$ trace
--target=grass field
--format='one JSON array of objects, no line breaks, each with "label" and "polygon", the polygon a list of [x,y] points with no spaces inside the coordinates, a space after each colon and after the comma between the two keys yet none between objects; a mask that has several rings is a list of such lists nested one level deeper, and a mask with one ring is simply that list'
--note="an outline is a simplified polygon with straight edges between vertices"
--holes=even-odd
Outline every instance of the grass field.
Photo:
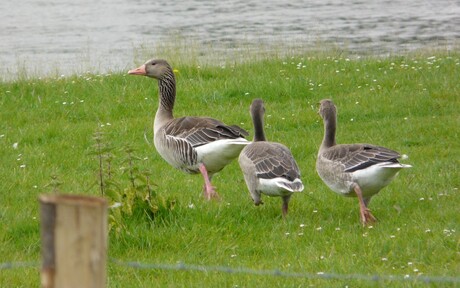
[{"label": "grass field", "polygon": [[[2,164],[0,171],[0,262],[33,262],[32,267],[1,269],[0,287],[39,287],[40,241],[38,195],[53,192],[101,195],[98,183],[98,153],[94,154],[95,132],[102,133],[102,144],[111,147],[111,174],[122,192],[131,186],[126,170],[127,145],[135,152],[135,171],[148,171],[156,199],[176,204],[170,209],[160,209],[151,220],[140,213],[118,218],[109,235],[109,257],[123,262],[136,261],[143,263],[173,265],[180,263],[212,267],[220,266],[256,270],[278,270],[289,273],[350,275],[350,279],[320,279],[244,273],[203,272],[188,270],[137,269],[108,261],[108,287],[346,287],[409,287],[425,283],[417,280],[418,276],[458,277],[460,270],[459,232],[460,102],[460,54],[456,52],[437,52],[385,57],[359,57],[331,51],[327,53],[304,53],[245,61],[230,59],[217,65],[202,64],[195,59],[177,61],[167,58],[176,70],[178,86],[175,116],[194,115],[217,117],[228,124],[238,124],[253,133],[248,110],[253,97],[263,98],[266,106],[266,134],[269,140],[281,142],[290,147],[301,169],[305,191],[292,197],[287,220],[281,218],[281,199],[264,197],[264,205],[257,207],[253,205],[236,160],[213,178],[213,182],[222,198],[222,202],[207,202],[202,198],[202,176],[184,174],[171,168],[156,152],[152,142],[152,122],[158,104],[156,81],[143,77],[128,76],[124,70],[105,75],[89,74],[39,79],[24,79],[0,83],[0,157]],[[316,155],[323,133],[322,123],[316,112],[318,100],[332,97],[338,108],[338,143],[365,142],[386,146],[409,156],[407,161],[413,168],[402,171],[395,181],[373,198],[370,207],[379,222],[371,227],[364,228],[360,225],[358,199],[340,197],[326,187],[315,172]],[[406,281],[368,281],[352,275],[394,275]],[[435,287],[454,286],[459,283],[442,282],[431,284]]]}]

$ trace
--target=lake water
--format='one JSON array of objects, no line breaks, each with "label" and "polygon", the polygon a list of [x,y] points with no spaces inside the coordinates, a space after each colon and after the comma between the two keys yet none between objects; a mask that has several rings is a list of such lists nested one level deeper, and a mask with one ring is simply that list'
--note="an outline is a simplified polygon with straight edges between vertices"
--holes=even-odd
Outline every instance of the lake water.
[{"label": "lake water", "polygon": [[102,73],[130,68],[138,61],[136,50],[153,48],[166,39],[171,43],[171,35],[179,35],[188,41],[229,49],[236,46],[242,41],[261,45],[277,43],[288,43],[307,48],[319,42],[330,43],[337,47],[357,52],[377,54],[399,53],[426,47],[439,47],[451,49],[458,46],[460,35],[460,1],[446,0],[409,1],[405,0],[303,0],[290,1],[260,0],[256,1],[244,0],[223,1],[109,0],[22,0],[16,1],[2,0],[0,4],[0,79],[14,79],[19,71],[28,75],[67,74],[83,72],[89,70]]}]

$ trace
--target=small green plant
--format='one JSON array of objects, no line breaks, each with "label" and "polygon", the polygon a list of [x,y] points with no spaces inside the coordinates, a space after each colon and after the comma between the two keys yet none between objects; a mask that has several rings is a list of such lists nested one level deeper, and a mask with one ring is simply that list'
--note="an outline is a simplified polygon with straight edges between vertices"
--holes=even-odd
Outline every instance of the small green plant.
[{"label": "small green plant", "polygon": [[46,184],[45,187],[51,187],[53,193],[57,193],[60,192],[59,188],[62,184],[63,183],[59,180],[57,175],[55,174],[54,174],[50,176],[51,178],[51,179],[50,183]]},{"label": "small green plant", "polygon": [[131,145],[127,145],[121,149],[125,154],[120,166],[121,175],[115,175],[113,167],[114,159],[113,148],[105,143],[102,131],[96,131],[93,138],[95,142],[94,149],[88,154],[95,155],[98,161],[97,183],[99,187],[101,195],[109,198],[111,211],[109,217],[109,229],[114,231],[118,235],[126,228],[125,223],[128,217],[131,218],[152,220],[157,216],[159,212],[169,211],[173,209],[175,205],[175,200],[167,199],[157,194],[154,190],[155,184],[151,181],[152,173],[147,170],[141,170],[137,164],[141,158],[135,155],[135,150]]},{"label": "small green plant", "polygon": [[[113,154],[110,152],[114,149],[103,142],[103,132],[99,130],[94,133],[93,139],[95,142],[94,147],[93,145],[94,150],[90,152],[90,155],[96,155],[98,160],[98,182],[100,190],[101,196],[104,196],[106,191],[111,188],[112,184],[116,184],[111,181],[112,171],[111,167],[112,167]],[[104,161],[106,165],[104,168]]]}]

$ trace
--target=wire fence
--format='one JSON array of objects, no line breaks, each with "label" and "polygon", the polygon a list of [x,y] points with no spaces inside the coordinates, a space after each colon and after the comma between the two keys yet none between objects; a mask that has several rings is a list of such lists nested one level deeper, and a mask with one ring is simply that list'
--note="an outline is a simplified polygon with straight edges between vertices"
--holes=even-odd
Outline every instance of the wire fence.
[{"label": "wire fence", "polygon": [[0,270],[4,270],[22,268],[38,268],[40,264],[38,263],[40,262],[3,262],[5,263],[0,263]]},{"label": "wire fence", "polygon": [[[319,279],[330,280],[359,280],[373,282],[384,281],[388,281],[426,283],[439,283],[448,284],[460,283],[460,277],[447,276],[403,275],[380,275],[350,274],[342,274],[322,272],[313,273],[303,272],[287,272],[279,269],[267,270],[260,270],[242,267],[216,266],[209,266],[180,263],[174,264],[145,263],[136,261],[129,262],[113,258],[109,258],[109,262],[115,265],[132,269],[147,270],[183,271],[208,273],[210,272],[232,274],[244,274],[258,276],[267,276],[291,278]],[[41,263],[35,262],[5,262],[0,264],[0,270],[34,268],[38,269]]]}]

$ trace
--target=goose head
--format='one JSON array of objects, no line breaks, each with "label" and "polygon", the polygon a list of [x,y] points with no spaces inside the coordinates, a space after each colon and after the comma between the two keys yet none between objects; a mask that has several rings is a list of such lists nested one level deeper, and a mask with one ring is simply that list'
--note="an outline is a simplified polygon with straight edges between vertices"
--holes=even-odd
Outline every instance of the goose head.
[{"label": "goose head", "polygon": [[265,111],[264,103],[262,99],[257,98],[255,99],[254,99],[250,106],[250,114],[253,118],[256,117],[260,119],[264,119],[263,118]]},{"label": "goose head", "polygon": [[323,119],[324,131],[324,135],[322,143],[320,149],[319,153],[322,153],[326,149],[330,147],[335,146],[336,144],[335,136],[337,123],[336,116],[337,111],[336,107],[333,102],[329,99],[324,99],[320,101],[320,105],[318,113]]},{"label": "goose head", "polygon": [[263,127],[263,120],[265,112],[265,110],[264,103],[262,99],[257,98],[252,101],[252,102],[250,106],[250,114],[252,118],[254,127],[254,141],[266,141],[265,135]]},{"label": "goose head", "polygon": [[322,117],[323,120],[331,120],[332,117],[336,117],[335,116],[337,112],[336,107],[331,99],[324,99],[320,101],[319,106],[318,114]]},{"label": "goose head", "polygon": [[161,81],[164,77],[172,72],[172,68],[171,67],[166,60],[160,59],[151,59],[139,67],[128,71],[128,74],[133,75],[139,75],[157,79]]}]

